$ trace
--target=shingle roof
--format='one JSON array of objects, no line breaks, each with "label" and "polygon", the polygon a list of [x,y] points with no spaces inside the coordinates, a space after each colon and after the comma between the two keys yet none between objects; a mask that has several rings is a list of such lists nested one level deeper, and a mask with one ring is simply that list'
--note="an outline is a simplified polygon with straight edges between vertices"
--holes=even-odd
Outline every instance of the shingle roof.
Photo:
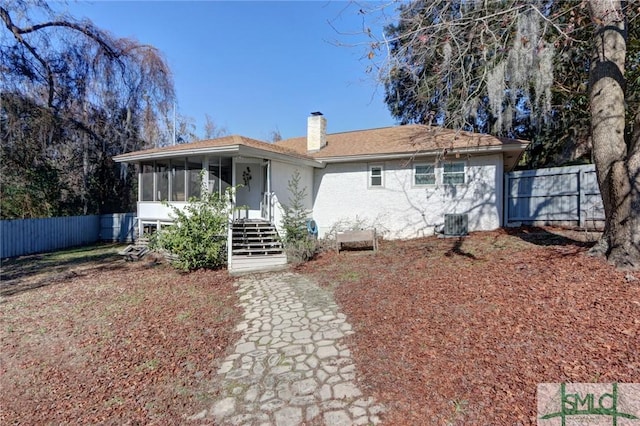
[{"label": "shingle roof", "polygon": [[209,149],[221,148],[239,146],[244,146],[258,149],[269,152],[291,156],[303,159],[312,159],[305,153],[292,150],[286,147],[265,142],[237,135],[232,135],[214,139],[203,140],[184,144],[180,144],[169,146],[122,154],[115,157],[116,161],[126,161],[133,158],[138,159],[143,156],[152,156],[164,154],[168,156],[172,153],[179,155],[184,151],[201,150],[205,152]]},{"label": "shingle roof", "polygon": [[327,145],[319,151],[307,154],[306,137],[301,137],[283,140],[275,143],[279,146],[318,159],[329,160],[341,157],[352,157],[374,155],[434,153],[445,149],[452,150],[484,148],[491,147],[512,147],[516,149],[526,145],[527,141],[499,138],[484,134],[453,130],[423,125],[406,125],[400,126],[331,134],[327,134]]},{"label": "shingle roof", "polygon": [[237,147],[247,147],[271,153],[309,161],[319,160],[328,162],[349,159],[355,160],[359,157],[367,158],[375,156],[434,154],[447,150],[481,151],[490,149],[519,151],[523,149],[528,142],[519,140],[500,138],[483,134],[419,125],[398,126],[330,134],[327,135],[327,145],[317,152],[307,153],[307,140],[306,136],[283,140],[273,144],[237,135],[133,152],[114,157],[115,161],[138,161],[151,158],[178,156],[187,152],[192,156],[200,152],[232,150]]}]

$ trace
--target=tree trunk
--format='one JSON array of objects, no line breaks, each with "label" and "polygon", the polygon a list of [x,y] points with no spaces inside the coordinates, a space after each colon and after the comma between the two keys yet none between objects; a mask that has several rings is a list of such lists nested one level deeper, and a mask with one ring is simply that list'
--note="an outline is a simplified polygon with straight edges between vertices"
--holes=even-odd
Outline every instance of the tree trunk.
[{"label": "tree trunk", "polygon": [[590,108],[593,151],[598,181],[604,203],[606,223],[602,239],[591,252],[605,255],[611,263],[623,268],[640,268],[640,147],[636,133],[628,139],[625,136],[625,81],[624,77],[626,48],[626,22],[620,0],[590,0],[590,7],[592,20],[595,26],[593,45],[594,49],[590,72]]},{"label": "tree trunk", "polygon": [[89,137],[86,133],[82,136],[83,144],[83,167],[82,180],[81,197],[83,212],[84,216],[88,214],[89,204],[89,168],[90,164],[89,153]]}]

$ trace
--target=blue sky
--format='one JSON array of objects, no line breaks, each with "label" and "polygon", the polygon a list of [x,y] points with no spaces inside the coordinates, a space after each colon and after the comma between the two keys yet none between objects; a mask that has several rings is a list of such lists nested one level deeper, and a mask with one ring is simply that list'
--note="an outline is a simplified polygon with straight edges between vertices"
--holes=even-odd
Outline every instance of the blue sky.
[{"label": "blue sky", "polygon": [[356,44],[364,38],[338,34],[326,21],[330,21],[342,32],[359,32],[363,20],[347,2],[308,1],[290,2],[244,2],[184,1],[178,2],[136,1],[95,1],[61,4],[57,10],[68,10],[75,18],[89,18],[97,25],[119,37],[131,37],[156,47],[163,52],[174,74],[179,113],[193,118],[197,125],[196,133],[203,135],[205,114],[232,133],[265,140],[276,127],[285,139],[306,134],[306,119],[311,111],[322,111],[328,119],[328,133],[389,126],[396,124],[383,101],[383,88],[376,85],[373,77],[364,72],[368,64],[363,48],[336,46],[334,42]]}]

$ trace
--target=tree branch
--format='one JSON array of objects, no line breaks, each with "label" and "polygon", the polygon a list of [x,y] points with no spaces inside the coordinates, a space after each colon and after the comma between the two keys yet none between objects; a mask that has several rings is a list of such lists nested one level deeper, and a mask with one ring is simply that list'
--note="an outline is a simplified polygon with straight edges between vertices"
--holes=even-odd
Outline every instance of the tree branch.
[{"label": "tree branch", "polygon": [[48,99],[47,104],[50,108],[53,106],[54,92],[54,82],[53,73],[47,62],[41,57],[33,46],[22,37],[20,30],[13,22],[6,9],[0,7],[0,17],[4,22],[6,27],[14,36],[16,40],[26,48],[43,67],[47,73],[46,77],[48,84]]},{"label": "tree branch", "polygon": [[94,28],[90,25],[80,25],[72,22],[60,21],[53,21],[51,22],[37,24],[27,28],[16,28],[20,34],[26,34],[46,28],[55,27],[63,27],[75,30],[90,38],[99,44],[107,53],[110,57],[117,58],[123,53],[119,52],[106,42],[99,32],[94,31]]}]

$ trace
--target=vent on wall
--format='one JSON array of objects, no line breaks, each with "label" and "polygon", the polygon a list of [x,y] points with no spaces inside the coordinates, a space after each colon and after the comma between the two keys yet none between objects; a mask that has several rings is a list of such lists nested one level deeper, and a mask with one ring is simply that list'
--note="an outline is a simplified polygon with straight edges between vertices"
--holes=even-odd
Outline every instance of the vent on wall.
[{"label": "vent on wall", "polygon": [[444,236],[463,236],[468,234],[468,214],[444,214]]}]

